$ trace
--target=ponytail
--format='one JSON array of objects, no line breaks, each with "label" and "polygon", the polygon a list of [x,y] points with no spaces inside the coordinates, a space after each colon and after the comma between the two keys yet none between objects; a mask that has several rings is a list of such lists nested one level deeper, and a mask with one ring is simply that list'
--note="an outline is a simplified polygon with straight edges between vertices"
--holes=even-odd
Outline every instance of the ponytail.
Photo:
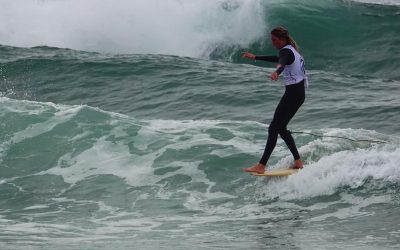
[{"label": "ponytail", "polygon": [[288,36],[288,43],[295,48],[296,51],[299,52],[299,49],[295,40],[289,35]]}]

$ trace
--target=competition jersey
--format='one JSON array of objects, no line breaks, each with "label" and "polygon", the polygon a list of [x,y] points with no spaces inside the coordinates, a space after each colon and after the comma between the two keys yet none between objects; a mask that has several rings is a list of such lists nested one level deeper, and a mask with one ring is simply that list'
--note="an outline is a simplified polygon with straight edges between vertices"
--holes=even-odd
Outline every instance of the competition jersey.
[{"label": "competition jersey", "polygon": [[295,58],[293,63],[289,65],[285,65],[285,67],[282,73],[284,78],[285,85],[289,85],[296,84],[304,80],[305,85],[308,89],[308,81],[305,70],[305,63],[303,58],[292,45],[287,45],[282,48],[282,49],[286,48],[291,50],[293,53]]}]

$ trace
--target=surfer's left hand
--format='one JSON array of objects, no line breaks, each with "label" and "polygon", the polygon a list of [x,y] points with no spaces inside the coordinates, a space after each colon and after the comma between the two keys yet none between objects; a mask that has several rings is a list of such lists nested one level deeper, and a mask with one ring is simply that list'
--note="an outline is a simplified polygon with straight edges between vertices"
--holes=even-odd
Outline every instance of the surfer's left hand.
[{"label": "surfer's left hand", "polygon": [[270,77],[272,81],[273,80],[276,81],[277,80],[279,76],[277,72],[273,72]]}]

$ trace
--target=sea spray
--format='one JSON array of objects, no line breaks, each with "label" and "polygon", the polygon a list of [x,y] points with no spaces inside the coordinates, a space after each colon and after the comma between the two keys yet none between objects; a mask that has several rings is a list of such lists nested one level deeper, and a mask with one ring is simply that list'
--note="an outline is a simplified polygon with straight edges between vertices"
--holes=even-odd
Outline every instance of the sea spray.
[{"label": "sea spray", "polygon": [[266,27],[264,17],[264,9],[261,1],[245,0],[192,0],[188,1],[170,0],[161,1],[155,0],[124,0],[116,2],[111,0],[99,1],[93,0],[81,1],[77,0],[55,1],[18,1],[2,1],[2,7],[0,11],[0,43],[4,45],[10,45],[22,47],[29,47],[42,45],[88,51],[94,51],[106,53],[163,54],[198,57],[202,56],[206,57],[218,46],[247,46],[264,35]]}]

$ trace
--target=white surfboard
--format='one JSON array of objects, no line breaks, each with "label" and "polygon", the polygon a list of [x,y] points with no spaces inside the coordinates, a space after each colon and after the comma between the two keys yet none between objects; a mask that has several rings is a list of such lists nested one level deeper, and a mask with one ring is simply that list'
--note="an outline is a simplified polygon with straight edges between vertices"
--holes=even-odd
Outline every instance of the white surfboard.
[{"label": "white surfboard", "polygon": [[300,170],[296,169],[277,169],[273,170],[268,170],[261,174],[257,173],[252,173],[252,175],[257,176],[271,176],[269,177],[278,176],[288,176],[296,173]]}]

